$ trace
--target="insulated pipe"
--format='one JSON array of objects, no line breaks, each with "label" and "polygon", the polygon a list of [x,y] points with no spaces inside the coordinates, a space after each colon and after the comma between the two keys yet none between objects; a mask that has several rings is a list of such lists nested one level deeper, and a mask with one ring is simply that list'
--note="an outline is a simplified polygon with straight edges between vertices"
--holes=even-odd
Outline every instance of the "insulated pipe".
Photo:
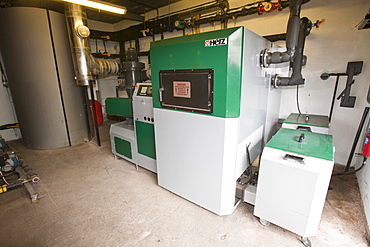
[{"label": "insulated pipe", "polygon": [[66,8],[65,16],[66,18],[69,35],[71,39],[71,47],[73,56],[73,60],[75,69],[75,77],[77,85],[82,86],[89,86],[89,80],[94,80],[98,77],[103,76],[110,74],[117,74],[119,70],[119,66],[117,62],[111,61],[107,61],[103,59],[97,59],[91,54],[91,50],[89,38],[90,32],[87,26],[86,27],[87,21],[86,12],[82,6],[77,4],[67,3]]},{"label": "insulated pipe", "polygon": [[296,55],[297,51],[297,47],[299,38],[298,39],[300,28],[300,13],[302,2],[302,0],[290,0],[289,2],[290,14],[287,26],[286,41],[286,45],[287,51],[282,53],[278,52],[272,53],[267,50],[263,51],[261,63],[264,67],[268,67],[270,63],[271,64],[277,64],[289,61],[294,62]]},{"label": "insulated pipe", "polygon": [[302,2],[302,0],[289,0],[290,15],[287,28],[286,41],[287,53],[290,57],[290,61],[293,61],[295,56],[298,42],[298,34],[300,27],[300,13]]},{"label": "insulated pipe", "polygon": [[276,87],[281,86],[285,86],[300,85],[304,84],[304,78],[303,78],[301,73],[302,67],[306,62],[306,58],[303,54],[304,47],[305,41],[306,36],[309,34],[312,27],[312,23],[311,22],[308,18],[304,17],[303,17],[300,22],[300,28],[298,37],[298,41],[296,53],[293,63],[291,63],[292,71],[292,75],[289,79],[289,77],[275,77],[273,84]]}]

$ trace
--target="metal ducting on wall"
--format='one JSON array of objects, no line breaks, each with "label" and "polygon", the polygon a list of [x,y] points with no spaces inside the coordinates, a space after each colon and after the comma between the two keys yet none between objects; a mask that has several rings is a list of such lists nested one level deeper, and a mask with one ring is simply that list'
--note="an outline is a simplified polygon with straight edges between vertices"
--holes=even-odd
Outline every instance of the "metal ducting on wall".
[{"label": "metal ducting on wall", "polygon": [[34,149],[48,149],[64,147],[83,143],[88,136],[88,131],[86,107],[84,101],[86,97],[84,88],[77,86],[74,80],[74,73],[65,18],[63,14],[43,9],[24,7],[14,7],[10,8],[0,9],[0,48],[5,68],[9,81],[9,87],[11,91],[24,142],[27,147]]}]

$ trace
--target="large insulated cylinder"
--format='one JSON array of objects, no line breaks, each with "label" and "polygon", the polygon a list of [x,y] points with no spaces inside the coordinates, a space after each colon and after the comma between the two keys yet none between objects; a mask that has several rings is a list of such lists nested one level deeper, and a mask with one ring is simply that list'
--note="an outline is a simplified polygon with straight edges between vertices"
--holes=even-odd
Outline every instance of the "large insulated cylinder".
[{"label": "large insulated cylinder", "polygon": [[20,7],[0,8],[0,49],[11,92],[23,139],[27,147],[34,149],[49,149],[75,145],[83,142],[88,137],[87,108],[84,102],[85,96],[85,88],[77,86],[74,79],[74,72],[67,31],[66,22],[64,15],[56,12],[38,8]]}]

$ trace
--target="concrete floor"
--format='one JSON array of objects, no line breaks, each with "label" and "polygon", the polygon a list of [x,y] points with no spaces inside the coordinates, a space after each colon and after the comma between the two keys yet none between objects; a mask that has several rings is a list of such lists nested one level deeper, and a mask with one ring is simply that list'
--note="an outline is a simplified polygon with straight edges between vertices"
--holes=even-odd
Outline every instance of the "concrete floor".
[{"label": "concrete floor", "polygon": [[[87,143],[73,147],[50,150],[30,150],[24,147],[21,140],[10,143],[38,174],[42,180],[35,186],[42,198],[38,204],[32,204],[24,187],[0,195],[0,246],[28,246],[171,246],[303,246],[299,236],[272,224],[268,227],[262,226],[257,218],[253,216],[253,205],[241,204],[231,216],[218,216],[159,187],[156,182],[156,175],[142,168],[136,170],[134,165],[121,159],[115,160],[111,152],[108,132],[109,122],[105,122],[101,128],[102,134],[102,148],[92,143]],[[356,176],[342,176],[333,178],[331,185],[333,190],[329,190],[318,234],[310,238],[313,246],[367,246],[365,239],[365,226]]]}]

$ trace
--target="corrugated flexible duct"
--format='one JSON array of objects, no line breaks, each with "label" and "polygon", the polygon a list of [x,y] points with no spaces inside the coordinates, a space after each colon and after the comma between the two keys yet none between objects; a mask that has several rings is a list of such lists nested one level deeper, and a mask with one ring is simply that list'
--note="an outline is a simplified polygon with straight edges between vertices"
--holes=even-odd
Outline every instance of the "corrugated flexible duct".
[{"label": "corrugated flexible duct", "polygon": [[84,8],[80,5],[68,3],[67,2],[65,16],[67,21],[68,31],[71,38],[71,47],[72,51],[75,70],[75,77],[77,85],[82,86],[89,86],[89,80],[94,80],[98,77],[105,76],[111,74],[117,74],[119,71],[119,66],[117,62],[94,58],[91,52],[90,42],[89,38],[90,32],[87,26],[87,17]]}]

